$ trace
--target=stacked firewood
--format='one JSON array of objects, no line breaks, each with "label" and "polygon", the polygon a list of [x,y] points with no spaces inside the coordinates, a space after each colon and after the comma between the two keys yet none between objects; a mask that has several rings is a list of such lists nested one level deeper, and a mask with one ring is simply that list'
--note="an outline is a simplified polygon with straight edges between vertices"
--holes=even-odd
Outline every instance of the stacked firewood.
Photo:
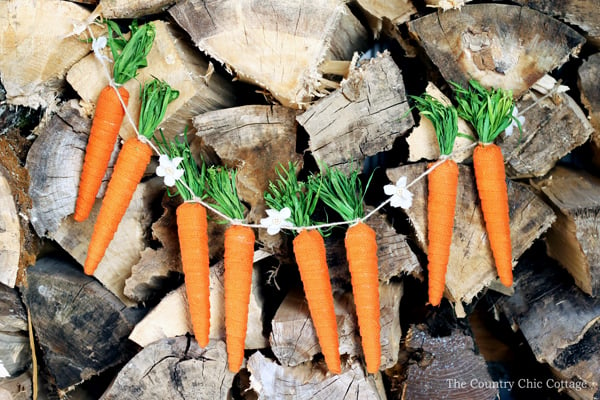
[{"label": "stacked firewood", "polygon": [[[512,393],[532,398],[535,393],[591,400],[600,397],[600,89],[600,8],[595,0],[486,2],[435,0],[352,1],[160,0],[5,0],[0,2],[0,327],[0,399],[30,399],[40,392],[50,396],[112,399],[147,398],[342,399],[494,399]],[[209,215],[211,329],[209,346],[200,347],[193,336],[183,279],[175,214],[179,199],[171,197],[151,162],[94,277],[85,275],[82,268],[103,195],[121,144],[117,145],[89,220],[75,223],[73,216],[86,145],[98,95],[111,76],[91,48],[91,39],[107,34],[100,18],[113,19],[126,30],[133,19],[155,24],[156,36],[145,67],[124,86],[130,91],[129,116],[139,115],[140,84],[156,76],[180,92],[159,127],[168,140],[186,133],[196,159],[237,169],[237,191],[246,208],[248,222],[258,223],[267,209],[263,195],[280,165],[296,162],[300,177],[318,170],[318,162],[343,169],[360,168],[365,182],[372,176],[365,200],[371,210],[386,200],[382,187],[407,176],[414,201],[407,210],[385,206],[366,221],[377,234],[381,325],[381,368],[375,375],[366,372],[341,230],[333,230],[326,243],[342,362],[341,374],[332,374],[325,365],[286,232],[272,235],[258,228],[243,369],[237,374],[228,370],[225,340],[223,238],[225,227]],[[414,109],[409,97],[426,92],[443,101],[452,102],[452,82],[465,85],[472,78],[485,86],[512,90],[522,130],[501,134],[496,143],[501,147],[506,167],[515,284],[509,289],[499,283],[477,193],[472,164],[472,126],[459,119],[460,137],[456,144],[460,173],[454,229],[442,306],[427,305],[427,183],[421,177],[429,162],[438,158],[434,126]],[[502,359],[518,357],[517,335],[526,344],[527,355],[543,375],[521,375],[507,367],[500,375],[491,367],[498,358],[492,347],[505,349]],[[119,135],[123,140],[134,135],[134,121],[125,118]],[[504,342],[490,347],[488,335]]]}]

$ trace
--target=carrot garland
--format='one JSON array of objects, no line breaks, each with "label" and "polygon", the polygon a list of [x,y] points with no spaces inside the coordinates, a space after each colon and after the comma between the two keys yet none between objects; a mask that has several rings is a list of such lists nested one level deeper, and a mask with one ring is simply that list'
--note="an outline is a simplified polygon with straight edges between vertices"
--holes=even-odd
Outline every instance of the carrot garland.
[{"label": "carrot garland", "polygon": [[[102,90],[98,98],[95,115],[92,123],[81,175],[74,216],[75,220],[79,222],[87,219],[95,202],[96,197],[106,171],[125,113],[116,93],[117,89],[126,106],[129,99],[129,92],[121,85],[135,76],[138,69],[147,66],[146,58],[152,46],[155,35],[155,27],[151,24],[145,24],[140,27],[134,22],[131,27],[131,39],[126,41],[115,23],[108,21],[108,43],[111,49],[114,61],[113,76],[114,81],[118,88],[108,85]],[[113,37],[113,31],[117,33],[117,37]]]},{"label": "carrot garland", "polygon": [[[128,207],[137,186],[141,180],[152,155],[152,149],[146,142],[136,137],[127,140],[120,152],[100,210],[88,248],[88,252],[84,265],[85,274],[92,275],[103,257],[108,246],[112,240],[120,222]],[[149,139],[153,136],[156,128],[164,117],[167,105],[178,96],[178,92],[173,90],[165,82],[155,79],[144,85],[141,96],[142,100],[139,122],[139,132],[144,138]]]},{"label": "carrot garland", "polygon": [[349,227],[345,237],[345,245],[356,309],[364,356],[368,372],[375,374],[379,369],[381,361],[379,288],[377,247],[375,231],[361,220],[364,216],[363,200],[364,192],[359,178],[359,171],[353,169],[348,176],[336,168],[322,167],[322,172],[319,180],[313,175],[309,182],[319,194],[319,198],[327,205],[338,213],[346,221],[359,220],[359,222]]},{"label": "carrot garland", "polygon": [[[251,228],[241,225],[230,225],[225,232],[224,277],[226,342],[228,357],[228,369],[233,372],[238,372],[243,362],[247,327],[248,307],[250,298],[252,279],[255,237],[254,232]],[[208,196],[215,201],[214,208],[228,217],[237,220],[244,220],[244,208],[238,197],[235,184],[236,178],[236,171],[225,167],[211,167],[206,170],[206,189]]]},{"label": "carrot garland", "polygon": [[514,121],[521,130],[520,121],[512,115],[514,107],[512,96],[512,92],[499,89],[492,89],[488,90],[472,79],[467,89],[453,83],[456,93],[456,98],[458,105],[458,115],[472,124],[477,132],[480,144],[475,148],[473,155],[473,164],[478,192],[491,248],[500,280],[505,286],[509,287],[513,284],[512,267],[512,253],[510,233],[508,200],[504,162],[500,147],[493,143],[497,136]]},{"label": "carrot garland", "polygon": [[[459,171],[456,162],[449,158],[452,152],[455,141],[458,134],[457,117],[457,110],[452,106],[446,106],[429,95],[425,94],[420,97],[412,96],[417,108],[423,116],[429,119],[434,126],[441,156],[443,160],[428,176],[428,201],[427,205],[428,229],[428,271],[429,301],[431,305],[436,306],[440,304],[445,286],[445,279],[450,253],[453,231]],[[429,169],[434,165],[430,164]]]},{"label": "carrot garland", "polygon": [[[330,278],[327,264],[324,241],[322,235],[316,230],[301,230],[293,241],[293,247],[311,316],[325,361],[330,371],[337,374],[341,372],[341,366],[337,328]],[[277,210],[288,208],[291,212],[291,219],[296,226],[311,226],[311,216],[315,209],[318,199],[318,192],[313,186],[297,180],[294,163],[289,163],[287,170],[277,171],[278,179],[276,183],[270,182],[268,192],[264,194],[267,205]]]},{"label": "carrot garland", "polygon": [[194,198],[205,198],[205,168],[200,169],[193,158],[185,135],[182,141],[173,141],[169,145],[163,135],[162,140],[157,142],[162,153],[168,153],[170,158],[177,163],[181,162],[183,174],[174,183],[178,193],[185,201],[177,207],[176,214],[181,257],[190,317],[195,338],[201,347],[207,346],[209,342],[210,322],[210,312],[209,251],[207,227],[207,214],[206,209],[200,202],[193,202]]}]

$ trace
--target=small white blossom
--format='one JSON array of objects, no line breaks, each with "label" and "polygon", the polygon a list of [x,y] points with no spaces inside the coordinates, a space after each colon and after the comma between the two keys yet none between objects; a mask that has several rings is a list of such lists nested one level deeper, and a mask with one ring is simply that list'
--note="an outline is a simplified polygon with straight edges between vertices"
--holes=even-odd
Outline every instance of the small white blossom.
[{"label": "small white blossom", "polygon": [[407,180],[406,176],[401,176],[398,180],[395,185],[391,184],[385,185],[383,189],[384,189],[385,194],[391,196],[390,203],[391,207],[401,207],[404,209],[408,209],[412,205],[413,195],[407,188]]},{"label": "small white blossom", "polygon": [[162,154],[159,158],[159,165],[156,169],[156,175],[160,177],[164,177],[164,181],[165,185],[171,187],[175,184],[176,180],[180,179],[184,173],[183,169],[177,168],[184,158],[176,157],[171,160],[167,155]]},{"label": "small white blossom", "polygon": [[107,39],[104,35],[100,37],[95,39],[93,39],[92,45],[92,49],[95,55],[95,57],[99,59],[99,60],[103,60],[111,62],[111,59],[106,56],[103,52],[103,49],[106,47],[107,43]]},{"label": "small white blossom", "polygon": [[[522,127],[525,121],[525,117],[523,116],[518,116],[518,110],[516,106],[514,106],[512,114],[512,116],[518,120]],[[515,127],[518,129],[518,127],[517,123],[513,120],[509,126],[505,129],[505,136],[511,136]]]},{"label": "small white blossom", "polygon": [[293,223],[287,220],[291,215],[291,210],[287,207],[285,207],[279,211],[274,209],[270,209],[266,210],[268,217],[260,219],[260,224],[267,229],[268,234],[273,235],[277,234],[282,228],[293,227]]}]

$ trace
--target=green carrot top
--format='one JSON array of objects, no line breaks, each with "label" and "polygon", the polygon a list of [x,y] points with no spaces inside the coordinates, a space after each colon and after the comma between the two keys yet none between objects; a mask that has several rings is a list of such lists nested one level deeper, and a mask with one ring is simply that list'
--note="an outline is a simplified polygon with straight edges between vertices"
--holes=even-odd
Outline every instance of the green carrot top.
[{"label": "green carrot top", "polygon": [[236,180],[237,170],[223,166],[212,166],[207,169],[205,174],[206,180],[206,193],[215,201],[214,208],[228,217],[240,221],[244,219],[244,207],[239,198],[236,187]]},{"label": "green carrot top", "polygon": [[133,21],[130,27],[131,35],[129,40],[126,40],[119,27],[114,21],[106,20],[108,31],[108,35],[107,42],[111,50],[114,62],[113,73],[114,81],[118,84],[122,84],[135,77],[139,68],[147,67],[147,56],[152,47],[156,32],[153,24],[149,23],[138,26],[137,21]]},{"label": "green carrot top", "polygon": [[328,206],[335,211],[342,217],[344,221],[351,221],[362,218],[365,216],[363,204],[364,196],[364,191],[359,177],[360,171],[354,168],[347,174],[335,167],[329,167],[323,164],[321,167],[321,173],[317,175],[311,175],[308,182],[313,191],[319,193],[319,198]]},{"label": "green carrot top", "polygon": [[514,120],[521,131],[521,122],[513,116],[514,103],[513,102],[512,91],[498,88],[487,89],[474,80],[470,80],[467,90],[457,83],[451,82],[455,90],[458,106],[457,111],[459,116],[469,122],[475,129],[479,137],[480,142],[485,143],[492,143],[501,132],[504,131]]},{"label": "green carrot top", "polygon": [[141,95],[141,106],[138,126],[139,134],[149,139],[153,137],[155,130],[162,121],[165,115],[168,104],[179,96],[179,92],[171,88],[166,82],[154,79],[144,84]]},{"label": "green carrot top", "polygon": [[[182,137],[168,142],[161,131],[161,140],[156,140],[159,149],[161,153],[160,165],[157,169],[157,175],[161,176],[176,175],[177,177],[172,183],[176,188],[176,192],[168,195],[174,195],[179,194],[184,200],[188,201],[197,198],[203,199],[207,196],[205,185],[206,184],[204,163],[200,169],[191,152],[187,137],[187,128]],[[170,170],[160,173],[159,168],[164,165]],[[162,159],[163,157],[167,157],[169,161]],[[177,172],[180,166],[182,169]]]},{"label": "green carrot top", "polygon": [[434,127],[441,155],[449,155],[452,153],[456,138],[458,134],[458,120],[457,111],[455,107],[451,105],[445,105],[438,100],[426,93],[421,96],[410,96],[415,102],[416,106],[420,113],[431,121]]},{"label": "green carrot top", "polygon": [[291,212],[291,219],[293,224],[298,227],[313,225],[312,216],[317,204],[319,196],[319,191],[316,185],[309,185],[304,182],[298,180],[296,174],[296,163],[289,162],[286,170],[282,164],[277,172],[278,178],[275,182],[269,182],[268,191],[263,195],[268,206],[279,211],[287,207]]}]

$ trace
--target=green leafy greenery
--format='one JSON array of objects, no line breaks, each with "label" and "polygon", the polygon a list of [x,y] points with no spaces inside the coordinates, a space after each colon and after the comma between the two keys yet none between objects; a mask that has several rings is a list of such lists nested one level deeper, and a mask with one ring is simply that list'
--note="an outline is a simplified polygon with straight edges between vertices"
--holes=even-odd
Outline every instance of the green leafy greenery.
[{"label": "green leafy greenery", "polygon": [[205,174],[206,180],[206,193],[215,201],[214,208],[230,218],[237,220],[244,220],[244,207],[238,196],[236,186],[235,186],[237,170],[223,166],[212,166],[207,169]]},{"label": "green leafy greenery", "polygon": [[113,73],[114,80],[118,84],[122,84],[135,77],[139,68],[147,67],[147,56],[151,49],[156,33],[154,25],[149,23],[138,26],[137,22],[135,19],[130,26],[131,35],[129,41],[125,38],[118,25],[115,21],[105,20],[108,31],[107,42],[111,50],[114,62]]},{"label": "green leafy greenery", "polygon": [[319,197],[319,185],[315,184],[308,185],[307,183],[298,180],[296,174],[296,164],[289,161],[287,169],[282,165],[278,168],[277,173],[278,177],[275,182],[269,182],[268,189],[264,196],[267,205],[271,208],[278,210],[288,207],[291,211],[291,218],[294,225],[300,227],[313,225],[312,216],[317,204]]},{"label": "green leafy greenery", "polygon": [[[308,181],[309,186],[313,188],[314,191],[319,193],[319,198],[329,207],[335,211],[342,217],[344,221],[350,221],[362,218],[365,216],[363,204],[364,196],[364,191],[359,177],[360,171],[354,168],[347,174],[338,168],[328,166],[324,164],[320,166],[321,172],[316,175],[311,175]],[[370,178],[367,186],[367,188],[370,182]]]},{"label": "green leafy greenery", "polygon": [[179,156],[183,159],[180,165],[183,169],[184,173],[180,179],[175,182],[177,192],[168,194],[173,196],[179,194],[185,200],[191,200],[195,198],[206,199],[205,178],[205,173],[206,169],[204,164],[199,168],[191,153],[187,137],[187,127],[182,138],[168,142],[161,130],[161,139],[156,142],[161,154],[166,154],[171,160]]},{"label": "green leafy greenery", "polygon": [[154,132],[165,116],[168,104],[179,96],[179,92],[171,88],[166,82],[153,79],[145,84],[142,89],[141,98],[142,102],[141,105],[138,127],[139,133],[149,139],[153,138]]},{"label": "green leafy greenery", "polygon": [[512,95],[512,91],[498,88],[487,89],[474,80],[470,80],[467,89],[456,83],[451,82],[456,94],[456,100],[458,104],[457,111],[460,117],[471,123],[475,129],[481,142],[486,143],[492,143],[500,133],[506,129],[514,120],[517,125],[520,132],[521,130],[521,123],[512,115],[514,107]]},{"label": "green leafy greenery", "polygon": [[441,155],[449,155],[452,153],[455,141],[458,134],[458,117],[456,108],[451,105],[447,106],[426,93],[421,96],[411,96],[415,103],[415,105],[422,115],[430,120],[434,127]]}]

